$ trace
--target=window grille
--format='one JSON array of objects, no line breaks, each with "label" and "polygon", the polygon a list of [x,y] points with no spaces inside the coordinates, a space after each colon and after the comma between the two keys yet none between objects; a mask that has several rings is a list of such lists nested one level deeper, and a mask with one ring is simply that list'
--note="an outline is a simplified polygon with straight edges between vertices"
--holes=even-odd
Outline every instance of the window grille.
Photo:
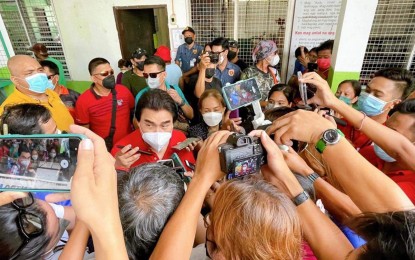
[{"label": "window grille", "polygon": [[389,67],[406,68],[415,73],[414,57],[415,35],[415,2],[412,0],[379,0],[370,34],[366,51],[360,76],[362,82],[367,83],[375,72],[380,69]]},{"label": "window grille", "polygon": [[[263,39],[270,39],[275,41],[279,49],[279,54],[282,59],[284,44],[285,26],[285,22],[287,14],[288,1],[270,0],[223,0],[219,1],[205,0],[191,0],[191,15],[192,25],[196,32],[198,42],[204,44],[218,37],[232,38],[236,35],[240,50],[239,57],[250,65],[253,65],[252,56],[252,50],[259,41]],[[237,25],[234,24],[234,12],[236,8],[238,21]]]},{"label": "window grille", "polygon": [[42,43],[47,47],[49,55],[62,63],[64,69],[65,77],[70,79],[70,75],[66,63],[64,54],[60,40],[58,26],[53,8],[51,4],[50,0],[0,0],[0,12],[11,41],[15,54],[25,54],[29,55],[33,54],[28,49],[36,43]]}]

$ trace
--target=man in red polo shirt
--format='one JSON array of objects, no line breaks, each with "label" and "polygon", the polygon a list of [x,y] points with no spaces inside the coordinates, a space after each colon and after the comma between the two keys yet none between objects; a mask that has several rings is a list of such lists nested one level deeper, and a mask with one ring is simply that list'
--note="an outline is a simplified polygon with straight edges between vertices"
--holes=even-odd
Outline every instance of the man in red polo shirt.
[{"label": "man in red polo shirt", "polygon": [[[127,135],[132,132],[131,117],[134,106],[134,99],[129,90],[125,87],[115,83],[114,71],[107,60],[103,58],[95,58],[90,61],[88,68],[93,82],[89,90],[85,91],[78,99],[76,105],[76,116],[75,120],[77,124],[90,128],[94,132],[106,140],[107,148],[110,150],[114,144]],[[115,110],[115,124],[112,124],[113,114]],[[110,126],[115,126],[115,129]]]},{"label": "man in red polo shirt", "polygon": [[[172,147],[186,139],[185,135],[180,131],[172,129],[174,122],[177,118],[177,105],[167,92],[159,89],[153,89],[144,93],[137,104],[135,115],[139,128],[116,143],[111,152],[116,160],[115,165],[117,169],[127,170],[138,165],[149,162],[156,162],[160,160],[170,159],[173,153],[177,153],[184,166],[186,160],[192,163],[196,162],[192,152],[185,149],[180,150],[176,150]],[[187,171],[192,170],[185,166]]]},{"label": "man in red polo shirt", "polygon": [[[359,151],[363,157],[364,157],[375,166],[396,182],[411,200],[413,202],[415,202],[415,172],[410,169],[401,162],[393,158],[384,151],[375,142],[374,145],[365,147]],[[415,144],[415,99],[411,99],[403,102],[396,106],[393,113],[390,118],[386,121],[385,125],[401,134],[413,143]],[[410,165],[415,165],[415,158],[413,158],[411,162],[405,162]],[[391,138],[390,136],[384,138]]]}]

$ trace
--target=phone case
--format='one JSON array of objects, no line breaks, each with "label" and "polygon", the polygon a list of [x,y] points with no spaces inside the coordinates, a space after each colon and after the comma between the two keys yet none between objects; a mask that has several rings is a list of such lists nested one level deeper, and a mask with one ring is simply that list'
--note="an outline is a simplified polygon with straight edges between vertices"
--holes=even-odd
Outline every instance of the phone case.
[{"label": "phone case", "polygon": [[184,149],[185,148],[191,143],[195,141],[199,141],[200,139],[201,138],[190,137],[192,138],[188,138],[182,142],[172,147],[174,149],[179,150],[179,151]]}]

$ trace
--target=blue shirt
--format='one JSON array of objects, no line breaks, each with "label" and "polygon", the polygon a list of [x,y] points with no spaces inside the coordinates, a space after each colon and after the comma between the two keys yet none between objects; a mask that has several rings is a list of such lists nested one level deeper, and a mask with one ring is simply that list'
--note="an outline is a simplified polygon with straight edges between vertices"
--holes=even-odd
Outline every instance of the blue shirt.
[{"label": "blue shirt", "polygon": [[227,61],[227,64],[224,70],[222,71],[217,67],[216,66],[215,74],[214,76],[219,79],[221,80],[223,86],[224,86],[228,83],[232,84],[236,82],[240,79],[240,76],[241,72],[239,67],[229,61]]},{"label": "blue shirt", "polygon": [[298,59],[295,60],[295,65],[293,75],[296,76],[297,76],[297,72],[300,71],[303,73],[305,72],[306,68],[302,65]]},{"label": "blue shirt", "polygon": [[181,63],[181,68],[183,72],[184,73],[188,71],[193,67],[194,67],[198,58],[201,54],[203,50],[202,46],[195,43],[191,49],[189,49],[187,44],[185,43],[181,45],[180,45],[177,51],[175,61],[180,61]]},{"label": "blue shirt", "polygon": [[182,72],[180,68],[177,64],[173,63],[171,64],[166,65],[166,74],[167,74],[166,78],[166,82],[168,82],[173,85],[177,85],[179,84],[179,80],[182,75]]},{"label": "blue shirt", "polygon": [[[186,104],[189,104],[180,88],[178,85],[170,85],[166,82],[165,81],[166,88],[167,90],[171,89],[172,86],[174,89]],[[150,87],[147,86],[147,87],[143,89],[136,95],[135,100],[135,109],[139,100],[143,94],[150,90]]]}]

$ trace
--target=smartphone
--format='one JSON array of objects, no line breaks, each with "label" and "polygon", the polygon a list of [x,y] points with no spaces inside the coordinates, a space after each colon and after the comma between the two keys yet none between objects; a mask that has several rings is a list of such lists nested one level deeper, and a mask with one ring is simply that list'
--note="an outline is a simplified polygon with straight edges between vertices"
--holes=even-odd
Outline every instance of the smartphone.
[{"label": "smartphone", "polygon": [[317,63],[307,63],[307,68],[309,72],[314,72],[318,70],[318,66]]},{"label": "smartphone", "polygon": [[187,167],[194,171],[195,169],[195,164],[191,163],[187,160],[185,160],[185,163]]},{"label": "smartphone", "polygon": [[261,99],[262,96],[255,78],[250,78],[250,79],[239,81],[233,84],[227,85],[222,88],[222,93],[226,103],[228,109],[232,111],[237,109],[241,107],[244,107],[256,101]]},{"label": "smartphone", "polygon": [[173,153],[171,157],[174,163],[176,171],[180,175],[184,182],[189,183],[191,179],[190,177],[184,175],[184,174],[186,171],[186,169],[182,162],[177,154],[178,153]]},{"label": "smartphone", "polygon": [[5,148],[3,153],[0,158],[0,191],[29,191],[66,192],[70,191],[71,181],[76,168],[78,147],[81,140],[87,137],[75,134],[54,134],[52,135],[6,135],[0,136],[0,145]]},{"label": "smartphone", "polygon": [[175,168],[175,167],[174,163],[172,159],[168,159],[164,160],[160,160],[156,162],[160,164],[161,164],[168,167]]},{"label": "smartphone", "polygon": [[[299,81],[298,81],[299,85],[299,88],[300,96],[304,104],[304,108],[309,108],[311,107],[307,104],[308,98],[307,94],[308,88],[306,84]],[[302,79],[302,75],[301,71],[298,71],[297,73],[298,79],[299,80]]]},{"label": "smartphone", "polygon": [[178,150],[182,150],[187,147],[187,146],[193,142],[201,140],[200,138],[196,137],[190,137],[192,138],[188,138],[184,141],[172,147],[173,149]]}]

